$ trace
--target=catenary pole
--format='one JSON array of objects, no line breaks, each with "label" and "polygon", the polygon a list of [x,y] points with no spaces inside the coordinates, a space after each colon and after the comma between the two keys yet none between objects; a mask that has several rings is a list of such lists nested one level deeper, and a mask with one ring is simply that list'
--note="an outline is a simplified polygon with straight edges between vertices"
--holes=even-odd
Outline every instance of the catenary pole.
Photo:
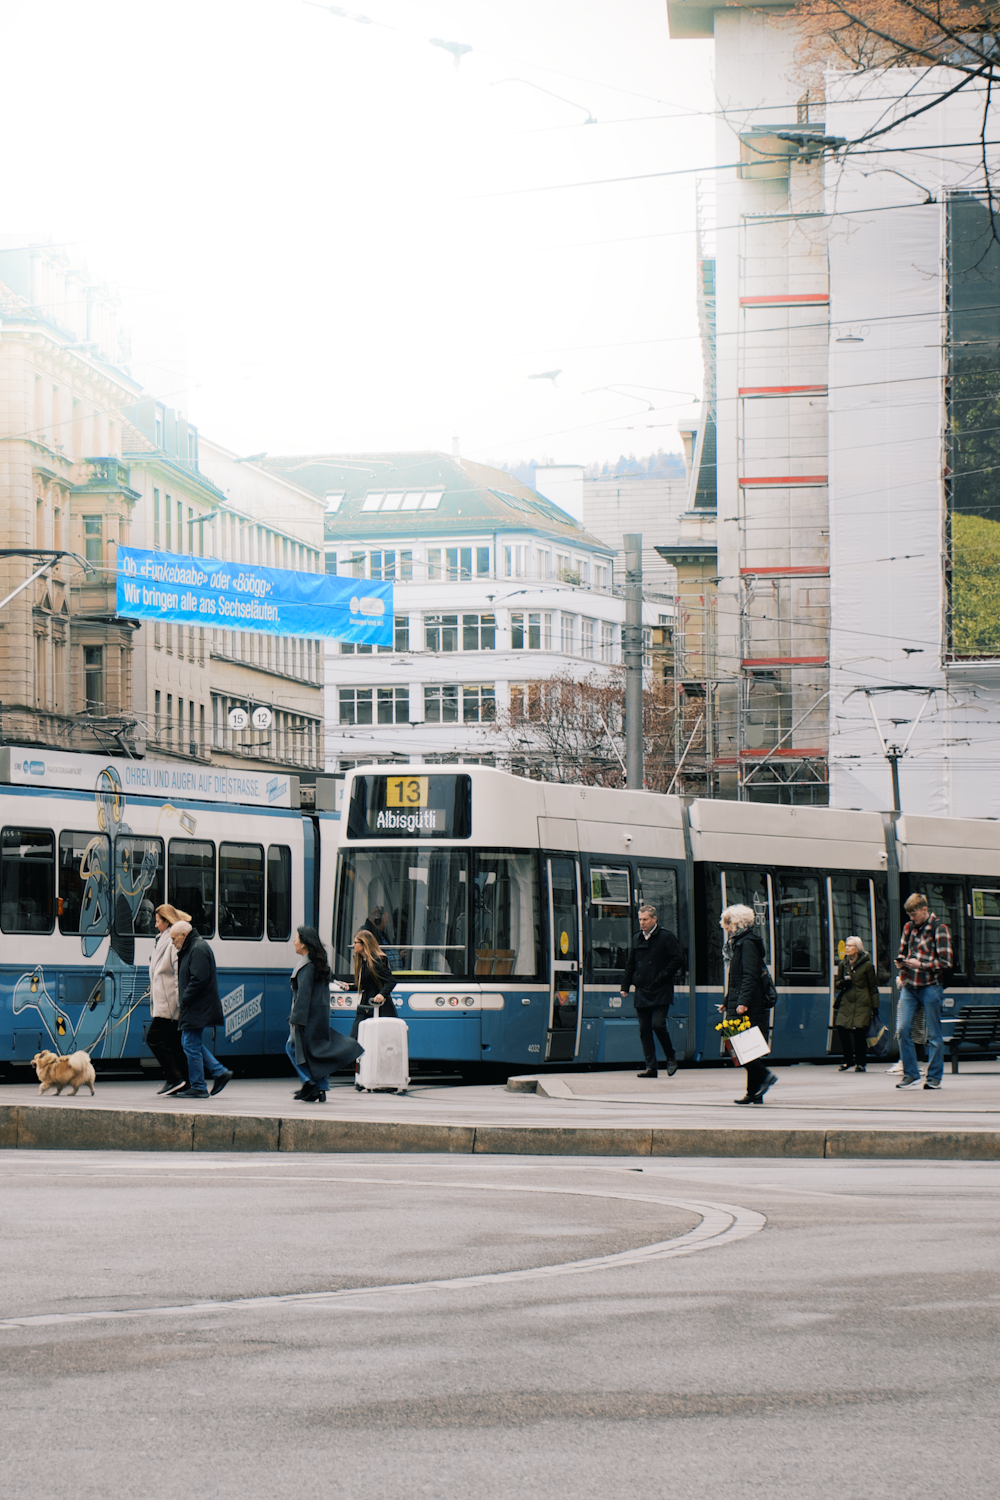
[{"label": "catenary pole", "polygon": [[626,786],[630,789],[642,789],[644,785],[642,675],[643,642],[642,635],[642,534],[626,534],[623,538],[626,574],[626,616],[624,636],[626,746]]}]

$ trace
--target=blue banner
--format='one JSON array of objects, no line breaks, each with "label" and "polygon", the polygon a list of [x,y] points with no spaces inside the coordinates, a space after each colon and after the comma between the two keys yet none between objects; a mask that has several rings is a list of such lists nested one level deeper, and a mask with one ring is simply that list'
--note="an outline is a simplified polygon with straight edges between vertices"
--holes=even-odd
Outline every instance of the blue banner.
[{"label": "blue banner", "polygon": [[122,547],[118,548],[117,613],[121,616],[283,636],[336,639],[377,646],[393,646],[393,583],[276,569],[179,554]]}]

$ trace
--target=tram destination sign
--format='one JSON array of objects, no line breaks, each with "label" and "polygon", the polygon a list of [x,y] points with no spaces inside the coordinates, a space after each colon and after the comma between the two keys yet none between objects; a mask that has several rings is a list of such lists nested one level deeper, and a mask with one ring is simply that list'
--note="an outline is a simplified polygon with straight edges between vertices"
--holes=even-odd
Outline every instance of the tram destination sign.
[{"label": "tram destination sign", "polygon": [[238,769],[44,750],[9,747],[0,748],[0,784],[92,792],[117,787],[127,796],[146,796],[164,800],[199,801],[289,808],[292,804],[292,789],[290,776]]},{"label": "tram destination sign", "polygon": [[362,775],[355,778],[348,819],[348,838],[353,839],[457,839],[471,837],[471,778],[466,774],[421,774],[406,770],[392,775]]}]

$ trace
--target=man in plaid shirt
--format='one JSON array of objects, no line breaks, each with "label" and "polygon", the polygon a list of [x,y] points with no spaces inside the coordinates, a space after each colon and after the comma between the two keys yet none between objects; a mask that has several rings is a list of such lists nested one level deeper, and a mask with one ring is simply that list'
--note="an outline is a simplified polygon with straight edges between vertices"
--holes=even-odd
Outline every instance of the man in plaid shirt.
[{"label": "man in plaid shirt", "polygon": [[949,981],[954,965],[952,939],[948,926],[930,912],[926,895],[914,892],[904,904],[909,919],[903,929],[897,963],[900,985],[900,993],[897,1014],[897,1032],[904,1075],[897,1088],[903,1089],[917,1087],[921,1080],[912,1034],[913,1023],[918,1006],[923,1008],[928,1034],[928,1063],[924,1089],[935,1090],[941,1087],[943,1072],[943,1044],[941,1024],[942,984]]}]

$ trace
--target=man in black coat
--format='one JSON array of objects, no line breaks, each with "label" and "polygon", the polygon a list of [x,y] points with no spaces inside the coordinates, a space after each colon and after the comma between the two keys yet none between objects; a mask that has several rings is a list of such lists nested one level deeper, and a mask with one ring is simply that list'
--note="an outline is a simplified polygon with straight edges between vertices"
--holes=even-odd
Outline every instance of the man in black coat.
[{"label": "man in black coat", "polygon": [[173,1098],[210,1098],[205,1079],[206,1069],[213,1080],[211,1095],[219,1094],[233,1076],[203,1044],[204,1028],[224,1025],[224,1015],[219,994],[215,957],[209,945],[186,920],[173,924],[170,930],[178,955],[179,1024],[182,1046],[188,1062],[189,1086]]},{"label": "man in black coat", "polygon": [[668,1077],[678,1071],[675,1053],[667,1027],[667,1015],[673,999],[673,981],[685,968],[684,955],[676,935],[658,925],[655,906],[644,904],[638,909],[639,930],[634,936],[626,963],[622,995],[626,999],[631,985],[635,983],[635,1004],[646,1066],[637,1076],[643,1078],[657,1078],[655,1038],[659,1039],[667,1060]]}]

